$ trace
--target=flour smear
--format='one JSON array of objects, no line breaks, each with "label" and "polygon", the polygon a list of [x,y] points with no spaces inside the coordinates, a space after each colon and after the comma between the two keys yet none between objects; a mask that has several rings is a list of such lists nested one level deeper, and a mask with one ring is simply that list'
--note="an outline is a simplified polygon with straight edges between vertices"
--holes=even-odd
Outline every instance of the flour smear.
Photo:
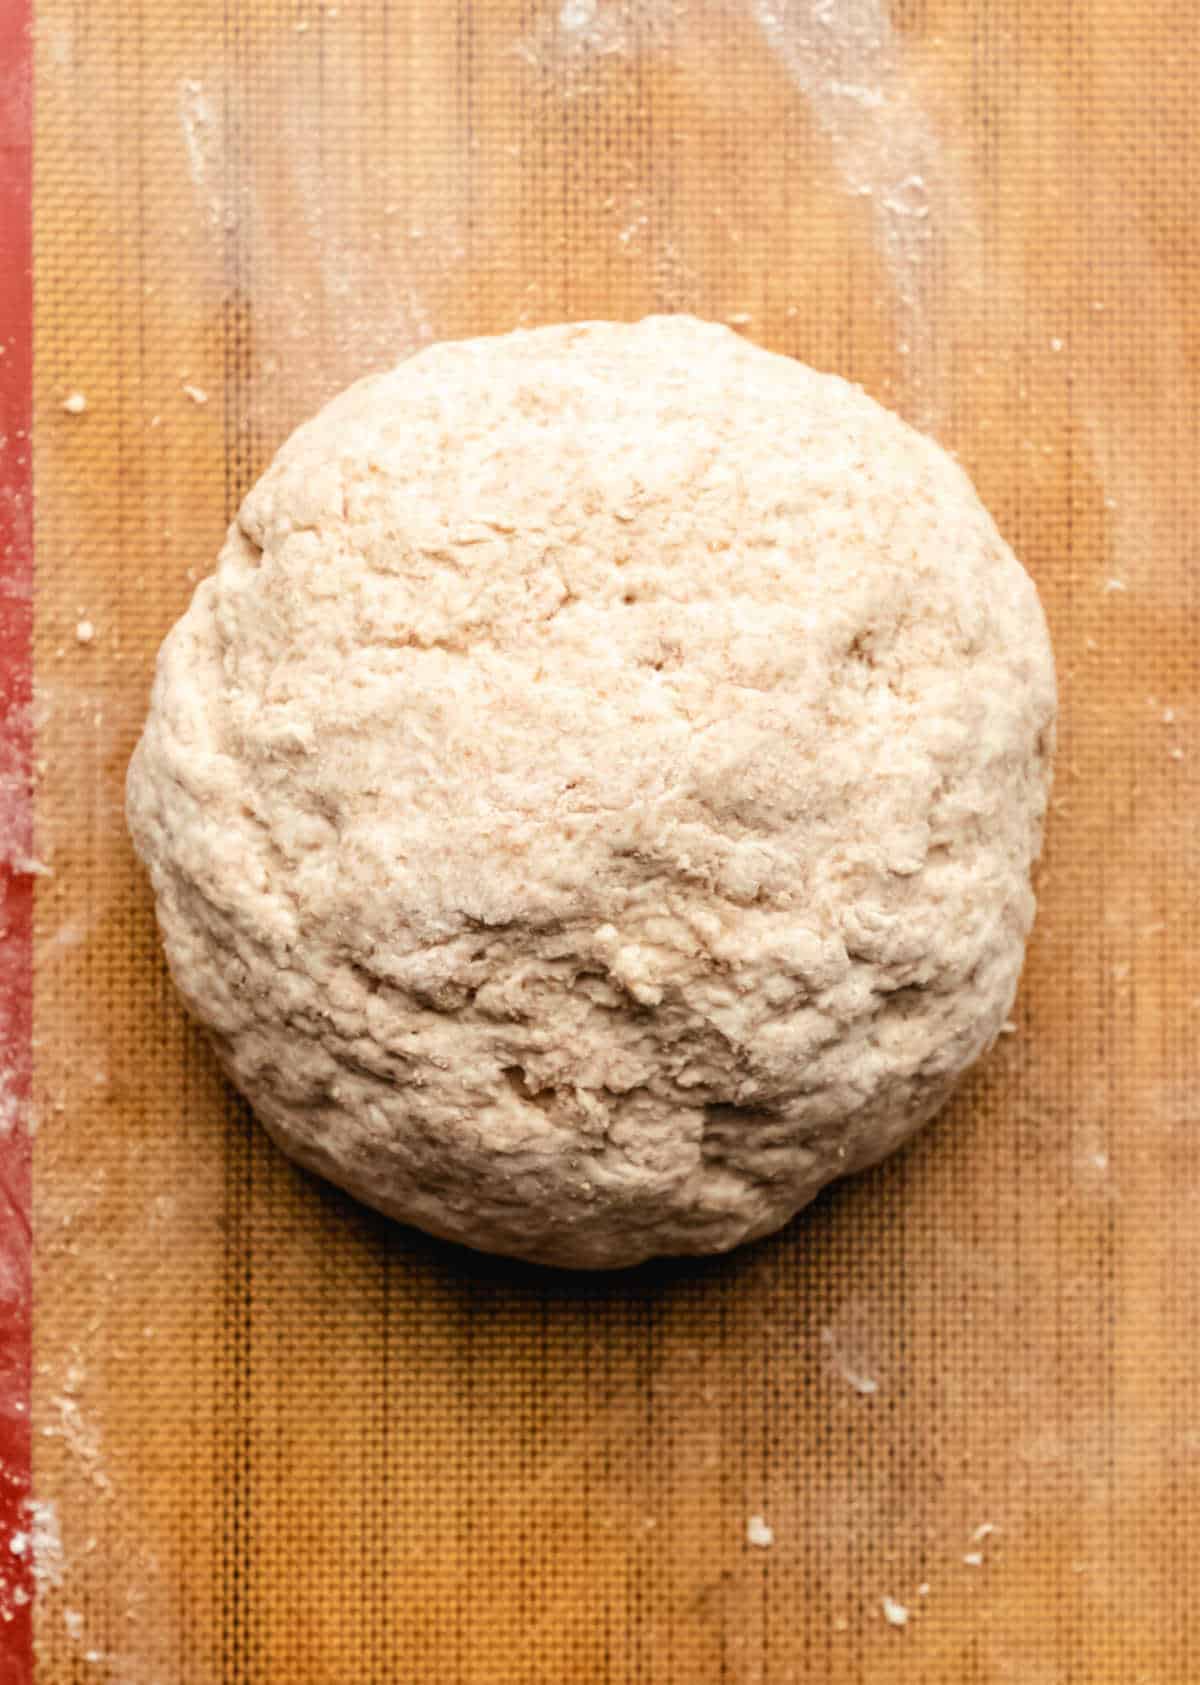
[{"label": "flour smear", "polygon": [[765,41],[829,139],[834,160],[847,193],[870,202],[875,236],[894,289],[900,352],[908,358],[912,395],[908,418],[928,428],[939,418],[938,392],[945,390],[943,358],[949,348],[937,331],[932,258],[937,237],[953,231],[957,264],[976,258],[979,240],[977,222],[962,172],[955,167],[908,79],[902,49],[883,0],[749,0],[749,10]]},{"label": "flour smear", "polygon": [[[963,278],[981,274],[979,226],[968,185],[917,94],[903,44],[892,25],[885,0],[718,0],[716,8],[732,23],[757,33],[827,138],[844,193],[868,205],[873,235],[894,292],[896,347],[907,364],[908,418],[930,430],[942,417],[941,394],[949,389],[951,337],[938,331],[937,269],[950,271],[941,282],[960,289]],[[605,76],[627,74],[631,61],[649,52],[676,55],[684,66],[709,8],[656,0],[566,0],[545,12],[514,49],[563,102],[603,93]],[[660,203],[659,184],[651,168],[629,188],[642,212],[622,223],[617,239],[660,245],[678,240]]]},{"label": "flour smear", "polygon": [[[455,194],[447,187],[465,172],[467,139],[451,121],[442,156],[433,148],[418,177],[396,141],[388,148],[363,135],[361,145],[329,146],[328,134],[361,134],[362,40],[353,32],[328,30],[319,48],[315,34],[297,35],[293,56],[259,68],[251,85],[221,67],[199,71],[180,82],[176,108],[177,135],[203,228],[182,254],[240,321],[252,355],[239,366],[235,404],[274,441],[355,377],[394,363],[439,335],[431,300],[448,284],[463,256]],[[218,377],[205,371],[202,383],[181,388],[194,404],[219,401]],[[311,117],[320,108],[323,126]]]}]

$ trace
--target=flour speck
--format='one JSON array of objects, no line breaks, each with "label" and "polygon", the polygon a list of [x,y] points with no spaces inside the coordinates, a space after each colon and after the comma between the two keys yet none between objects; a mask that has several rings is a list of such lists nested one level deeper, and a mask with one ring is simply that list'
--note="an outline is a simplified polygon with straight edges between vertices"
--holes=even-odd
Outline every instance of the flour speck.
[{"label": "flour speck", "polygon": [[592,26],[595,20],[597,8],[597,0],[565,0],[559,14],[559,26],[567,34],[582,32]]},{"label": "flour speck", "polygon": [[56,1588],[62,1585],[65,1565],[58,1511],[54,1501],[32,1499],[28,1501],[29,1529],[33,1553],[34,1581],[39,1591]]}]

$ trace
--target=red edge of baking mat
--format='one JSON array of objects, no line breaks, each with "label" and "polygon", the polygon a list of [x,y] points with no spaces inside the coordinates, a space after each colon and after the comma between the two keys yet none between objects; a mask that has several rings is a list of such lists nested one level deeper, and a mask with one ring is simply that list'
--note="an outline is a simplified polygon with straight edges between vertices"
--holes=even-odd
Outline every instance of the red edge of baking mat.
[{"label": "red edge of baking mat", "polygon": [[32,0],[0,0],[0,1682],[23,1685],[32,1680],[32,1547],[30,1542],[31,1156],[27,1123],[32,1071],[32,909],[33,903],[30,703],[32,692],[32,237]]}]

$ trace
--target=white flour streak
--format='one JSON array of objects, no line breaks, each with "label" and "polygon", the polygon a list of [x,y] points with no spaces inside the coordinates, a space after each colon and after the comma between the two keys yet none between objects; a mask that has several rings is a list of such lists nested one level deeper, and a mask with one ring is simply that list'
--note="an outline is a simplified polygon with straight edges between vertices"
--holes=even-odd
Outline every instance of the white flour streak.
[{"label": "white flour streak", "polygon": [[871,200],[875,233],[895,290],[897,327],[901,352],[908,356],[916,419],[928,425],[936,418],[941,369],[949,350],[935,330],[930,261],[935,233],[953,233],[958,258],[974,256],[978,238],[966,188],[941,145],[931,121],[906,81],[902,54],[882,0],[756,0],[748,0],[758,29],[831,143],[834,161],[849,194]]},{"label": "white flour streak", "polygon": [[1107,546],[1095,559],[1095,581],[1105,592],[1134,590],[1159,612],[1180,613],[1183,575],[1163,565],[1163,558],[1179,548],[1181,534],[1194,526],[1195,492],[1191,477],[1164,471],[1164,465],[1183,460],[1190,449],[1189,434],[1193,426],[1187,406],[1170,402],[1181,389],[1181,370],[1188,368],[1187,324],[1161,257],[1129,219],[1124,201],[1115,193],[1110,200],[1096,200],[1089,208],[1095,249],[1105,253],[1106,281],[1115,298],[1140,301],[1135,356],[1117,351],[1123,333],[1115,312],[1095,318],[1093,347],[1074,365],[1083,425],[1106,510]]},{"label": "white flour streak", "polygon": [[30,1499],[28,1503],[29,1529],[32,1544],[34,1581],[39,1591],[61,1587],[63,1582],[65,1562],[57,1506],[53,1500]]},{"label": "white flour streak", "polygon": [[[11,1073],[0,1069],[0,1139],[5,1138],[18,1128],[27,1122],[27,1105],[14,1091]],[[5,1296],[3,1290],[0,1286],[0,1300]]]},{"label": "white flour streak", "polygon": [[215,109],[201,82],[190,78],[181,83],[179,101],[179,118],[193,184],[202,198],[210,222],[219,227],[224,221],[222,174],[223,143],[220,123]]},{"label": "white flour streak", "polygon": [[[407,164],[399,155],[371,157],[367,169],[353,147],[326,147],[311,111],[323,99],[326,133],[351,134],[355,129],[360,67],[349,35],[346,45],[332,39],[321,61],[302,44],[250,93],[217,68],[181,82],[177,104],[178,128],[206,237],[193,240],[182,256],[243,310],[254,355],[244,400],[271,437],[287,431],[352,379],[395,362],[438,335],[427,301],[431,275],[439,287],[454,274],[461,251],[457,214],[444,208],[444,181],[462,173],[466,138],[455,129],[446,136],[442,171],[428,191],[404,192],[405,226],[394,219],[390,182],[405,183]],[[183,386],[197,404],[219,394],[206,378],[201,387]]]},{"label": "white flour streak", "polygon": [[98,1491],[107,1494],[112,1490],[111,1480],[104,1469],[100,1436],[95,1424],[86,1419],[77,1398],[65,1386],[63,1392],[50,1398],[50,1403],[58,1415],[58,1423],[47,1423],[40,1429],[44,1437],[61,1439],[89,1477]]}]

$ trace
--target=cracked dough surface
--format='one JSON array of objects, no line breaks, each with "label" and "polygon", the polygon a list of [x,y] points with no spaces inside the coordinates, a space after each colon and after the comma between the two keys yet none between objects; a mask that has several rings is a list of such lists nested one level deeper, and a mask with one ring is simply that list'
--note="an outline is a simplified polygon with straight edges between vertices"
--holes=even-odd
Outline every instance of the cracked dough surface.
[{"label": "cracked dough surface", "polygon": [[244,502],[217,565],[162,646],[149,719],[128,774],[129,825],[152,878],[171,973],[235,1082],[284,1151],[382,1211],[470,1245],[561,1265],[619,1266],[656,1254],[720,1250],[777,1228],[831,1179],[879,1160],[929,1117],[1006,1020],[1022,962],[1052,756],[1056,687],[1036,591],[951,457],[852,387],[691,318],[556,327],[431,348],[345,391],[290,439]]}]

